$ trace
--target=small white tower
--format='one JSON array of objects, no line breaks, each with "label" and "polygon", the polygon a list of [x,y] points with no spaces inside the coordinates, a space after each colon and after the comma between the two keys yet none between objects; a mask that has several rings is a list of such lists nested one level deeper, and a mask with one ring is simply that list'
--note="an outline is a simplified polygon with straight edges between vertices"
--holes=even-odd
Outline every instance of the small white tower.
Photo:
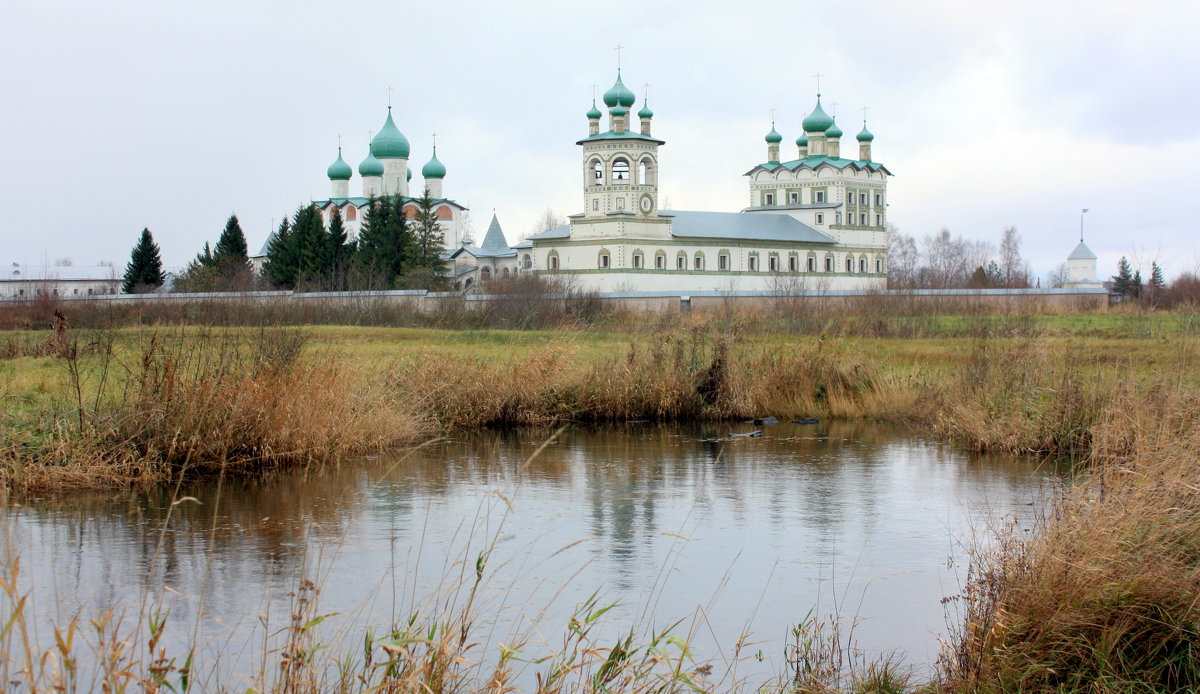
[{"label": "small white tower", "polygon": [[359,173],[362,179],[362,195],[367,198],[383,196],[383,178],[385,171],[384,165],[369,148],[368,154],[359,165]]},{"label": "small white tower", "polygon": [[767,145],[767,163],[778,163],[780,160],[780,144],[782,140],[782,136],[776,130],[774,121],[772,121],[772,126],[770,131],[764,138]]},{"label": "small white tower", "polygon": [[331,182],[331,198],[349,198],[349,182],[353,172],[351,168],[342,158],[341,146],[339,144],[338,151],[338,156],[335,162],[328,167],[327,174]]},{"label": "small white tower", "polygon": [[872,153],[872,143],[875,136],[867,128],[866,121],[864,118],[863,125],[863,129],[857,134],[856,138],[859,144],[859,159],[863,161],[871,161]]},{"label": "small white tower", "polygon": [[657,150],[664,143],[649,133],[653,113],[646,104],[637,114],[641,121],[640,132],[628,130],[629,111],[637,97],[622,83],[620,71],[612,88],[603,94],[603,100],[610,113],[611,130],[602,133],[592,126],[599,122],[592,110],[588,112],[589,136],[577,142],[583,149],[585,216],[593,218],[614,215],[630,215],[642,218],[658,217]]},{"label": "small white tower", "polygon": [[1067,281],[1064,286],[1070,288],[1096,288],[1104,286],[1097,280],[1097,257],[1084,242],[1083,233],[1083,215],[1089,211],[1085,208],[1081,211],[1080,224],[1080,242],[1067,258]]},{"label": "small white tower", "polygon": [[446,174],[446,166],[437,158],[436,143],[435,139],[433,146],[433,153],[432,157],[423,167],[421,172],[428,190],[433,199],[439,199],[443,198],[443,180]]}]

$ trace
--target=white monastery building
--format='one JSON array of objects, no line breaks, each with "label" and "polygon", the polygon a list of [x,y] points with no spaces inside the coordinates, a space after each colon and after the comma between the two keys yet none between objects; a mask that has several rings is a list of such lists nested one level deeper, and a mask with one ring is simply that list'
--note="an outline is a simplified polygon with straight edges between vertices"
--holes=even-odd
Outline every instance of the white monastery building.
[{"label": "white monastery building", "polygon": [[797,140],[797,157],[781,162],[781,136],[773,127],[766,137],[767,159],[747,171],[749,206],[739,212],[672,211],[659,209],[658,149],[666,143],[652,134],[653,113],[646,103],[633,115],[635,96],[623,83],[619,70],[615,84],[602,96],[607,113],[607,129],[600,129],[604,115],[594,104],[587,114],[588,134],[576,143],[582,147],[583,212],[571,215],[569,224],[535,236],[514,249],[513,268],[572,277],[577,288],[598,291],[773,291],[783,286],[824,290],[883,289],[886,285],[886,228],[887,180],[891,173],[872,158],[873,135],[864,126],[858,136],[858,159],[842,158],[840,149],[842,132],[818,100],[814,109],[803,121],[804,134]]}]

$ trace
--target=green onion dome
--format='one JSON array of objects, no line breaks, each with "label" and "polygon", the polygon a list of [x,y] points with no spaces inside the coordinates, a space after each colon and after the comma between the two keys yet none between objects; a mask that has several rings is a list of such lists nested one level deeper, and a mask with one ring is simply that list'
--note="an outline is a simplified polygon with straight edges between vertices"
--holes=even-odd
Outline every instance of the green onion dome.
[{"label": "green onion dome", "polygon": [[636,95],[624,85],[620,73],[618,69],[618,75],[615,83],[603,96],[604,103],[610,108],[618,105],[627,108],[633,106],[636,100]]},{"label": "green onion dome", "polygon": [[413,177],[413,173],[411,168],[406,168],[406,181],[411,181],[412,177]]},{"label": "green onion dome", "polygon": [[343,159],[341,153],[341,148],[339,145],[338,152],[338,156],[336,161],[328,167],[327,172],[329,180],[349,180],[352,176],[353,172],[351,168]]},{"label": "green onion dome", "polygon": [[654,114],[648,105],[649,104],[644,103],[643,107],[639,110],[638,114],[639,118],[646,119],[652,118]]},{"label": "green onion dome", "polygon": [[627,115],[628,111],[625,107],[621,106],[616,107],[611,109],[610,113],[616,117],[623,117]]},{"label": "green onion dome", "polygon": [[422,176],[426,179],[440,179],[445,177],[446,173],[446,168],[443,163],[438,160],[436,154],[436,146],[434,146],[432,159],[424,165],[422,169]]},{"label": "green onion dome", "polygon": [[392,118],[391,109],[389,105],[387,118],[383,127],[371,142],[371,153],[378,158],[408,158],[410,151],[409,140],[399,131]]},{"label": "green onion dome", "polygon": [[807,134],[802,134],[795,142],[798,147],[806,148],[808,145],[808,141]]},{"label": "green onion dome", "polygon": [[821,132],[827,131],[829,127],[834,126],[834,121],[823,109],[821,105],[820,96],[818,95],[817,103],[815,109],[803,120],[802,125],[806,133]]},{"label": "green onion dome", "polygon": [[602,116],[602,112],[598,109],[596,105],[595,100],[594,100],[591,108],[586,115],[588,119],[600,119]]},{"label": "green onion dome", "polygon": [[835,121],[826,132],[826,136],[831,139],[838,139],[842,137],[844,133],[836,124]]},{"label": "green onion dome", "polygon": [[371,176],[382,176],[384,173],[384,165],[369,149],[368,154],[359,165],[359,174],[364,177]]},{"label": "green onion dome", "polygon": [[856,139],[860,142],[870,142],[874,140],[874,135],[867,128],[865,120],[864,122],[863,129],[857,134]]},{"label": "green onion dome", "polygon": [[765,136],[765,141],[770,144],[777,144],[782,141],[782,137],[776,130],[773,122],[771,131]]}]

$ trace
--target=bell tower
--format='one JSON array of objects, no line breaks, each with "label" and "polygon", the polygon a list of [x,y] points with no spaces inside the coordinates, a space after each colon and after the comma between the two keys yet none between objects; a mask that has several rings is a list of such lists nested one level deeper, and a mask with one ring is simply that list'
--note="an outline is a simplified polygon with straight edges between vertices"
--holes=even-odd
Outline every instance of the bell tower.
[{"label": "bell tower", "polygon": [[588,113],[589,135],[576,143],[583,147],[584,218],[627,217],[636,218],[658,217],[658,147],[666,143],[650,134],[653,112],[645,102],[636,115],[639,122],[636,130],[631,127],[635,117],[630,111],[637,97],[624,85],[619,68],[615,84],[603,96],[603,101],[609,112],[609,130],[600,133],[598,125],[603,115],[594,105]]}]

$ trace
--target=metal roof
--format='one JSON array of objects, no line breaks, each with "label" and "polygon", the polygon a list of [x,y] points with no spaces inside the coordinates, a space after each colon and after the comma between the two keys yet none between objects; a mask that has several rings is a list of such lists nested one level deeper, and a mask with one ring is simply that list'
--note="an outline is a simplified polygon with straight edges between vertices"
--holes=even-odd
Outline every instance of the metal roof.
[{"label": "metal roof", "polygon": [[[663,211],[660,216],[672,218],[671,231],[673,237],[683,238],[730,239],[738,240],[779,241],[832,244],[837,241],[828,235],[786,214],[751,214],[724,212],[692,211]],[[564,239],[570,237],[570,225],[565,225],[530,237],[530,241]]]},{"label": "metal roof", "polygon": [[639,140],[651,142],[658,144],[665,144],[665,141],[633,131],[609,131],[589,136],[576,142],[576,144],[582,145],[588,142],[614,140]]},{"label": "metal roof", "polygon": [[866,160],[854,160],[837,157],[832,157],[821,155],[815,155],[782,163],[776,162],[768,162],[757,165],[743,175],[749,175],[757,170],[762,169],[769,171],[774,171],[779,168],[784,168],[790,171],[806,168],[814,170],[823,165],[827,165],[840,170],[850,166],[859,170],[881,171],[888,175],[893,175],[882,163]]},{"label": "metal roof", "polygon": [[1085,244],[1082,240],[1068,257],[1068,260],[1096,260],[1097,256]]},{"label": "metal roof", "polygon": [[0,269],[0,281],[78,281],[119,280],[123,278],[123,270],[112,266],[64,266],[30,265],[12,263]]}]

